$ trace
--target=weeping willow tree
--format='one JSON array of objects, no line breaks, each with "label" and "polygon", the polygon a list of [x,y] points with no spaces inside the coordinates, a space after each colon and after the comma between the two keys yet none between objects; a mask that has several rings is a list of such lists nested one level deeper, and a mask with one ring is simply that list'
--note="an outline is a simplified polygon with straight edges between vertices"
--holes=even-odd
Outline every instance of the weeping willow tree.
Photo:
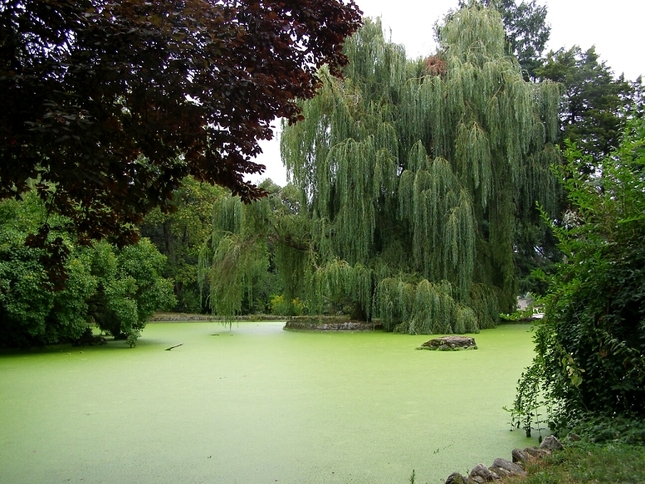
[{"label": "weeping willow tree", "polygon": [[310,234],[311,220],[301,208],[300,197],[296,189],[291,185],[281,188],[267,180],[259,186],[269,195],[251,204],[244,204],[239,197],[228,196],[220,197],[213,207],[212,220],[212,233],[203,246],[199,256],[198,277],[202,291],[202,296],[215,314],[230,316],[252,312],[263,312],[267,307],[262,307],[270,295],[282,292],[288,308],[294,298],[302,295],[302,285],[294,274],[303,274],[307,271],[310,248]]},{"label": "weeping willow tree", "polygon": [[306,237],[295,237],[303,246],[288,245],[288,227],[283,227],[281,272],[287,286],[300,287],[313,307],[330,299],[351,298],[358,318],[380,317],[386,329],[414,333],[474,331],[494,325],[499,311],[513,311],[517,292],[513,259],[515,225],[532,217],[537,200],[547,211],[555,202],[556,183],[548,166],[559,157],[555,145],[560,90],[554,83],[533,84],[524,81],[517,61],[506,54],[502,21],[495,11],[475,6],[459,10],[441,30],[441,51],[427,59],[407,60],[403,47],[385,41],[380,22],[368,21],[345,45],[350,62],[341,81],[323,68],[319,74],[321,86],[318,96],[302,104],[304,121],[283,128],[281,147],[283,160],[299,193],[299,230],[306,226]]},{"label": "weeping willow tree", "polygon": [[556,184],[547,167],[559,156],[553,144],[557,134],[558,87],[553,84],[525,83],[516,60],[506,55],[503,26],[497,12],[476,7],[462,9],[441,30],[441,51],[432,58],[408,61],[402,47],[385,42],[379,22],[368,22],[347,44],[346,51],[351,61],[343,82],[321,71],[321,94],[303,105],[305,121],[285,128],[282,137],[282,156],[295,184],[303,190],[314,225],[322,228],[312,233],[313,244],[326,249],[319,251],[318,272],[334,271],[340,259],[351,267],[366,267],[372,271],[373,301],[365,301],[366,312],[373,309],[389,328],[420,332],[470,329],[492,325],[497,312],[513,310],[516,292],[513,234],[518,220],[528,218],[537,200],[547,209],[554,205]]},{"label": "weeping willow tree", "polygon": [[200,255],[199,280],[202,287],[209,286],[208,304],[216,314],[231,316],[241,313],[244,302],[253,301],[256,283],[267,271],[269,267],[268,250],[267,243],[261,229],[262,220],[266,218],[268,208],[266,203],[259,203],[245,209],[239,198],[229,196],[221,199],[215,203],[213,214],[213,226],[216,227],[211,236],[211,240],[204,246]]}]

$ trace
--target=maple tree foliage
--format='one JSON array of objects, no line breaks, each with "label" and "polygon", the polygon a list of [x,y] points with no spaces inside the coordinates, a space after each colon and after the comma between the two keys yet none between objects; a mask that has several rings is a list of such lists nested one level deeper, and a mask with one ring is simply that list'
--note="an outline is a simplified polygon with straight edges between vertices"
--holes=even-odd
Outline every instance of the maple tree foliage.
[{"label": "maple tree foliage", "polygon": [[[66,216],[80,243],[109,236],[124,245],[138,239],[134,225],[153,207],[168,208],[174,190],[187,175],[227,187],[247,201],[263,196],[263,190],[244,180],[244,175],[262,172],[265,167],[252,160],[261,151],[257,141],[272,138],[270,122],[279,116],[297,122],[301,113],[294,100],[312,98],[318,85],[316,69],[326,63],[336,75],[348,61],[342,52],[343,40],[360,26],[360,12],[353,1],[321,0],[183,0],[165,1],[121,0],[2,0],[0,10],[0,198],[17,198],[27,190],[36,189],[50,211]],[[49,228],[45,222],[34,242],[46,247]]]}]

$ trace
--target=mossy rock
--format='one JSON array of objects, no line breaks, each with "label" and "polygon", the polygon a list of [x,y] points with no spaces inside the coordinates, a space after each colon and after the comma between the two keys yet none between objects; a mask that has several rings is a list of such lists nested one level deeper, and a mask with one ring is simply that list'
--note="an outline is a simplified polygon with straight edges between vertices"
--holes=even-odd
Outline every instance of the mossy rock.
[{"label": "mossy rock", "polygon": [[465,336],[443,336],[445,337],[435,338],[430,340],[417,347],[417,349],[433,350],[438,351],[455,351],[465,349],[478,349],[474,338]]}]

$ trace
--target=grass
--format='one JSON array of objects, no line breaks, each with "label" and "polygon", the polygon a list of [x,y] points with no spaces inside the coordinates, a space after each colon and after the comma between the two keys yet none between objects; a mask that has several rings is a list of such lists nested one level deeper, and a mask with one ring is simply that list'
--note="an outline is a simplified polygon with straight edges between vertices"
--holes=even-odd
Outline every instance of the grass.
[{"label": "grass", "polygon": [[528,476],[523,478],[511,478],[504,481],[505,484],[631,484],[645,483],[645,446],[631,445],[619,443],[607,443],[599,444],[579,442],[567,444],[564,450],[555,453],[551,456],[542,460],[533,462],[527,466]]}]

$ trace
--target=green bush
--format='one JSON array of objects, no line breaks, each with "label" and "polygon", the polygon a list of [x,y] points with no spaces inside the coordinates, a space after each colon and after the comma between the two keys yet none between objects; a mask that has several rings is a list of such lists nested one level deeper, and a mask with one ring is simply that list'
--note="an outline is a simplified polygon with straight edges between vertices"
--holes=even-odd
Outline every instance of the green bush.
[{"label": "green bush", "polygon": [[[67,279],[62,290],[55,290],[47,275],[43,262],[43,250],[25,246],[25,240],[29,233],[33,233],[46,216],[41,203],[36,197],[27,196],[24,201],[7,200],[0,202],[0,346],[24,346],[48,344],[75,340],[81,337],[92,322],[116,337],[126,338],[133,345],[152,311],[173,305],[172,283],[160,276],[165,259],[147,239],[121,250],[106,242],[97,243],[91,247],[75,245],[72,238],[62,229],[53,229],[54,237],[60,237],[69,252],[65,265]],[[52,227],[62,227],[64,221],[51,217],[49,222]]]},{"label": "green bush", "polygon": [[91,272],[97,279],[97,289],[88,300],[90,307],[89,314],[100,328],[118,338],[126,339],[132,347],[154,310],[170,308],[175,304],[172,283],[160,276],[166,258],[146,239],[142,239],[138,244],[126,247],[120,250],[105,242],[97,243],[89,255]]},{"label": "green bush", "polygon": [[570,207],[561,219],[552,223],[565,257],[550,280],[544,317],[537,327],[535,335],[536,355],[533,364],[520,381],[514,411],[525,426],[536,400],[531,393],[535,383],[539,382],[543,397],[550,409],[549,420],[556,429],[564,429],[573,422],[585,421],[592,415],[608,418],[622,417],[640,419],[645,416],[645,244],[645,119],[632,121],[618,150],[601,164],[595,174],[583,175],[576,169],[580,161],[588,162],[572,144],[565,153],[567,162],[560,174],[565,181]]},{"label": "green bush", "polygon": [[283,295],[275,295],[270,298],[270,306],[272,314],[278,315],[293,316],[300,316],[304,314],[305,310],[303,302],[298,298],[296,298],[291,301],[291,305],[288,304]]}]

